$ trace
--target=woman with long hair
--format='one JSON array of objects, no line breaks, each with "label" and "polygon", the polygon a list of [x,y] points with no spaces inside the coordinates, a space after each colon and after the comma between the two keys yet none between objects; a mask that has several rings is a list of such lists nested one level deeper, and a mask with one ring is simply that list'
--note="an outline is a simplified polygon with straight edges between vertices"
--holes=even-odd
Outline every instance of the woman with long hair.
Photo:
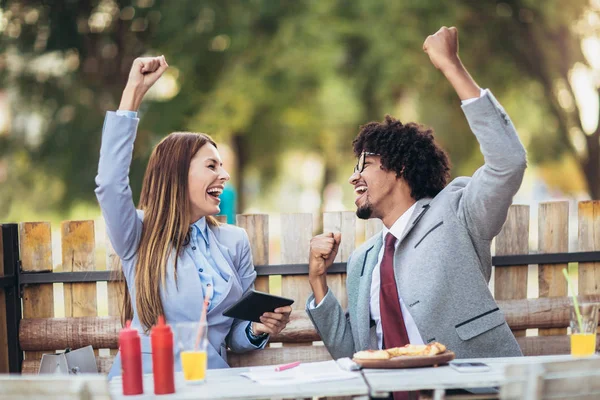
[{"label": "woman with long hair", "polygon": [[[149,333],[161,314],[169,324],[199,321],[205,295],[209,299],[207,316],[209,341],[208,350],[208,368],[226,368],[227,347],[236,353],[265,348],[269,334],[278,334],[289,321],[291,307],[284,307],[263,315],[260,323],[243,321],[223,316],[222,312],[253,287],[256,276],[247,235],[243,229],[229,225],[220,225],[212,216],[219,213],[219,196],[230,176],[224,169],[215,142],[207,135],[199,133],[175,132],[168,135],[155,147],[150,157],[144,178],[138,210],[134,205],[128,177],[138,122],[137,111],[146,92],[160,77],[168,67],[165,57],[136,58],[133,65],[117,112],[107,112],[104,124],[95,192],[105,219],[110,240],[121,262],[127,289],[124,298],[123,319],[132,319],[132,326],[139,330],[142,338],[142,357],[144,373],[153,371]],[[120,375],[120,358],[118,354],[108,377]],[[181,370],[180,359],[176,357],[176,369]]]}]

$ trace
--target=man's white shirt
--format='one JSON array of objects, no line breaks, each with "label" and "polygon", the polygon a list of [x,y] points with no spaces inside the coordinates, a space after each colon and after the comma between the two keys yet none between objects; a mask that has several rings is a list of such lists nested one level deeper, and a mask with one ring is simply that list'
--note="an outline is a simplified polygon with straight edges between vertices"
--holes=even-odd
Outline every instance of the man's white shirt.
[{"label": "man's white shirt", "polygon": [[[378,255],[378,260],[373,270],[372,275],[370,291],[370,313],[371,319],[376,323],[376,331],[378,346],[381,350],[383,335],[380,308],[380,267],[386,245],[382,246]],[[409,221],[411,216],[415,209],[416,203],[415,203],[401,215],[390,228],[389,230],[384,226],[382,230],[382,235],[383,243],[385,243],[385,238],[389,231],[396,239],[395,244],[395,251],[397,251],[400,241],[398,240],[402,235]],[[424,344],[423,339],[421,337],[417,327],[404,302],[400,294],[399,299],[405,326],[410,344]]]}]

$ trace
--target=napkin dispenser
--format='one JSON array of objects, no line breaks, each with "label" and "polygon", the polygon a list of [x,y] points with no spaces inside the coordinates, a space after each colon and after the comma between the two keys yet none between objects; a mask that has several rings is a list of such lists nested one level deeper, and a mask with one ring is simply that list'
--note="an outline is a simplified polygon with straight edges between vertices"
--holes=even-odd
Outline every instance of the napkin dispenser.
[{"label": "napkin dispenser", "polygon": [[41,374],[66,374],[75,375],[85,373],[92,373],[97,374],[98,372],[96,361],[92,346],[91,345],[76,350],[66,349],[63,353],[55,354],[46,354],[42,355],[40,366],[38,373]]}]

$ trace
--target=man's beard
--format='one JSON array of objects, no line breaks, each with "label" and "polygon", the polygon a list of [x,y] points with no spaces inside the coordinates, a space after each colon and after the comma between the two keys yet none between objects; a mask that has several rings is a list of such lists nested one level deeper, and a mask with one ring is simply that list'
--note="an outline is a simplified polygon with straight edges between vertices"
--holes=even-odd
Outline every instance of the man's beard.
[{"label": "man's beard", "polygon": [[359,206],[357,209],[356,214],[359,219],[363,219],[365,220],[370,219],[373,213],[373,209],[371,204],[367,201],[363,206]]}]

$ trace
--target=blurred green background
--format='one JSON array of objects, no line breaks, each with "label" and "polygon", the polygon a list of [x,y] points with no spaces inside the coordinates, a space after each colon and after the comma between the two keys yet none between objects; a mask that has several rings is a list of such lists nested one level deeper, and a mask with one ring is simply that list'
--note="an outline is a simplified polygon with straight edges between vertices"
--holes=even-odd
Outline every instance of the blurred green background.
[{"label": "blurred green background", "polygon": [[104,112],[116,108],[134,57],[164,54],[171,67],[142,104],[140,125],[131,172],[131,185],[137,200],[147,159],[153,145],[172,130],[208,132],[217,140],[237,191],[238,212],[314,212],[354,208],[352,187],[346,183],[355,162],[350,145],[361,124],[392,114],[404,122],[415,121],[432,126],[453,160],[453,176],[472,174],[483,162],[460,108],[459,98],[422,51],[423,40],[443,25],[459,28],[461,58],[480,86],[491,89],[511,116],[529,153],[529,170],[517,200],[526,203],[555,198],[600,199],[600,146],[598,124],[598,72],[600,68],[600,1],[516,0],[394,1],[154,0],[119,1],[109,0],[5,1],[0,4],[0,222],[94,218],[100,214],[93,194]]}]

